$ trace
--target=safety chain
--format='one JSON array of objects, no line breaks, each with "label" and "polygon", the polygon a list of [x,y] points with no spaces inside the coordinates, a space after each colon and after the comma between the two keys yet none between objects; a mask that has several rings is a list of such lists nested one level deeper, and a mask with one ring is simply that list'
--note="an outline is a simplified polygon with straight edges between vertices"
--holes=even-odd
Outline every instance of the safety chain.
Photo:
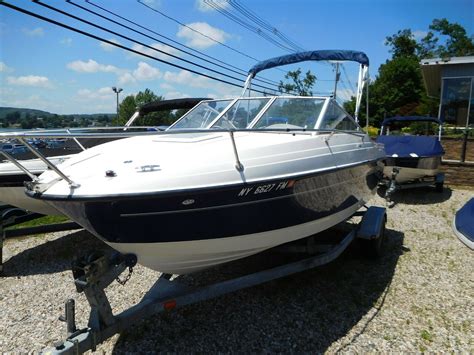
[{"label": "safety chain", "polygon": [[127,276],[122,280],[119,276],[116,279],[116,281],[123,286],[124,285],[129,281],[132,275],[133,271],[133,267],[129,266],[128,271],[129,272]]}]

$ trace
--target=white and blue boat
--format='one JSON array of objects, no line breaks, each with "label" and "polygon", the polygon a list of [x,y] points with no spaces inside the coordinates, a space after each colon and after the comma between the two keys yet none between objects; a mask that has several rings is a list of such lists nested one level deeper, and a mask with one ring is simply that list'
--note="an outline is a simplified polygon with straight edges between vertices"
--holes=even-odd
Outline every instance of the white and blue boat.
[{"label": "white and blue boat", "polygon": [[[278,96],[250,97],[243,95],[235,99],[202,101],[165,131],[118,140],[93,147],[73,157],[59,166],[57,170],[49,170],[27,186],[27,195],[47,202],[121,253],[136,255],[140,264],[170,274],[185,274],[251,255],[288,242],[304,238],[327,229],[349,218],[370,200],[376,190],[381,167],[379,163],[386,153],[362,131],[356,120],[330,96]],[[353,51],[311,51],[275,58],[259,63],[250,70],[244,89],[245,93],[255,75],[263,70],[293,63],[324,60],[355,61],[360,64],[357,113],[363,86],[366,80],[369,61],[365,53]]]}]

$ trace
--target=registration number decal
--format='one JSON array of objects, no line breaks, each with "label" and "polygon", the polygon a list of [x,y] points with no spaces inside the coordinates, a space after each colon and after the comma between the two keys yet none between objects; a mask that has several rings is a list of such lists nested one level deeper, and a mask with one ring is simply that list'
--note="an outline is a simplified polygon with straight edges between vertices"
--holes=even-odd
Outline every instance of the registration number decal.
[{"label": "registration number decal", "polygon": [[287,180],[278,183],[274,183],[262,185],[257,185],[249,187],[241,188],[243,189],[239,192],[238,197],[244,197],[249,195],[256,195],[261,194],[268,193],[272,191],[278,191],[283,190],[289,188],[293,186],[295,182],[294,180]]}]

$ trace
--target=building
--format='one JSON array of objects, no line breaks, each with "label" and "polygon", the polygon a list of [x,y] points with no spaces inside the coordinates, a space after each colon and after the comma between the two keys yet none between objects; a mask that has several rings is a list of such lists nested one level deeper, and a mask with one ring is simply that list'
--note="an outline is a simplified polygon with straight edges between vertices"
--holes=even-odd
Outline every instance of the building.
[{"label": "building", "polygon": [[424,59],[420,62],[423,77],[428,96],[440,98],[440,107],[438,117],[448,125],[465,128],[474,128],[474,56],[461,57]]}]

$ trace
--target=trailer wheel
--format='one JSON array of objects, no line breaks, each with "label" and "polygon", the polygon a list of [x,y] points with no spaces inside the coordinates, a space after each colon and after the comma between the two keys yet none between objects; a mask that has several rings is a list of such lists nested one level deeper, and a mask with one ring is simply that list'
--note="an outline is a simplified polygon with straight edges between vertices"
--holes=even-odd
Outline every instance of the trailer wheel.
[{"label": "trailer wheel", "polygon": [[375,259],[379,257],[383,254],[385,242],[385,234],[386,216],[384,216],[384,220],[382,224],[377,236],[373,239],[360,239],[360,245],[365,256],[372,259]]},{"label": "trailer wheel", "polygon": [[444,182],[438,182],[436,183],[435,184],[435,191],[438,192],[442,193],[444,188]]}]

